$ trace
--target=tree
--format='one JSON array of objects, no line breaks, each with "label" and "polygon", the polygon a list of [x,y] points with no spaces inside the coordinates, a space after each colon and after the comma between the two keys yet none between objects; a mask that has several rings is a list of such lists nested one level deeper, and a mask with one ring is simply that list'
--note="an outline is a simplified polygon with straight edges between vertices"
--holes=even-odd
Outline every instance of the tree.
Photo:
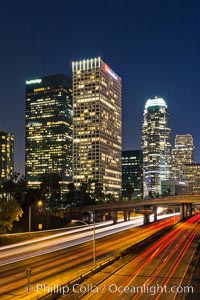
[{"label": "tree", "polygon": [[22,206],[23,208],[27,208],[31,205],[38,202],[38,201],[42,199],[41,197],[41,193],[40,189],[32,188],[27,188],[27,191],[25,192],[24,199]]},{"label": "tree", "polygon": [[15,191],[16,184],[10,179],[10,180],[5,181],[2,185],[2,192],[7,194],[14,195]]},{"label": "tree", "polygon": [[27,183],[23,175],[19,175],[19,173],[14,173],[12,179],[6,181],[2,184],[1,193],[5,193],[7,197],[13,196],[17,201],[20,205],[22,205],[24,201],[25,194],[27,193]]},{"label": "tree", "polygon": [[14,221],[19,221],[19,218],[22,216],[23,212],[20,206],[14,197],[10,197],[10,198],[4,196],[0,198],[0,233],[5,233],[8,231],[12,230]]},{"label": "tree", "polygon": [[102,183],[101,183],[97,181],[95,181],[95,188],[94,192],[95,200],[97,200],[98,204],[99,203],[104,200],[105,197],[103,196],[105,196],[103,192],[103,187]]},{"label": "tree", "polygon": [[25,200],[25,197],[28,191],[27,182],[24,177],[25,176],[22,176],[18,177],[17,181],[15,181],[15,191],[14,196],[16,200],[17,200],[20,205],[23,205]]},{"label": "tree", "polygon": [[75,186],[74,183],[72,183],[72,182],[68,184],[68,192],[66,194],[66,198],[65,205],[74,206],[76,203],[78,191],[77,191]]},{"label": "tree", "polygon": [[110,193],[109,193],[107,194],[106,195],[106,201],[109,203],[116,202],[114,195]]},{"label": "tree", "polygon": [[171,194],[171,189],[169,188],[167,188],[167,195],[170,196]]},{"label": "tree", "polygon": [[81,196],[80,203],[80,208],[84,203],[87,191],[88,185],[86,182],[82,182],[80,186],[80,192]]},{"label": "tree", "polygon": [[131,184],[127,183],[126,186],[126,193],[129,201],[133,199],[132,198],[134,193],[134,188]]},{"label": "tree", "polygon": [[148,191],[150,192],[148,194],[149,198],[154,198],[154,195],[152,191]]},{"label": "tree", "polygon": [[40,180],[41,182],[40,187],[42,199],[44,202],[47,198],[47,206],[51,208],[60,207],[61,189],[60,180],[61,182],[61,177],[59,174],[55,173],[49,173],[51,174],[46,174],[41,177]]}]

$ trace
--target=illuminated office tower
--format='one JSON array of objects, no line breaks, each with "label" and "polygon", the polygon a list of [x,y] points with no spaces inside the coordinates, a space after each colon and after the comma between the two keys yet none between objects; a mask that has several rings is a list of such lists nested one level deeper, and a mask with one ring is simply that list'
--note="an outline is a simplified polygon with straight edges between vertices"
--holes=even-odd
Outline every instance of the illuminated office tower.
[{"label": "illuminated office tower", "polygon": [[36,188],[40,187],[40,178],[46,174],[57,173],[61,178],[61,191],[62,193],[66,192],[67,185],[72,179],[72,100],[71,79],[63,74],[59,74],[26,81],[26,177],[29,187]]},{"label": "illuminated office tower", "polygon": [[73,75],[73,109],[74,113],[73,124],[74,128],[73,151],[73,160],[74,182],[78,188],[82,182],[94,181],[99,182],[103,188],[104,193],[108,194],[110,193],[117,197],[119,196],[121,188],[121,145],[122,141],[121,122],[121,78],[107,65],[100,58],[78,61],[72,63]]},{"label": "illuminated office tower", "polygon": [[14,169],[14,138],[13,134],[0,130],[0,183],[2,183],[12,178],[13,173]]},{"label": "illuminated office tower", "polygon": [[175,145],[172,150],[172,169],[173,179],[178,180],[185,180],[185,165],[188,164],[193,164],[194,162],[194,152],[193,139],[192,135],[188,134],[184,134],[186,135],[176,135],[175,140]]},{"label": "illuminated office tower", "polygon": [[200,195],[200,163],[190,163],[192,164],[187,164],[185,165],[184,176],[185,180],[189,185],[189,193],[195,195]]},{"label": "illuminated office tower", "polygon": [[143,116],[142,137],[143,164],[143,181],[144,197],[152,196],[161,195],[161,181],[171,179],[172,177],[171,149],[171,130],[169,126],[169,115],[166,102],[163,98],[155,98],[153,99],[148,99],[146,102]]},{"label": "illuminated office tower", "polygon": [[142,178],[142,151],[140,150],[125,150],[127,151],[122,151],[122,197],[124,198],[128,198],[127,187],[127,185],[132,187],[133,196],[132,198],[140,199],[143,195],[143,190],[142,183],[143,185]]}]

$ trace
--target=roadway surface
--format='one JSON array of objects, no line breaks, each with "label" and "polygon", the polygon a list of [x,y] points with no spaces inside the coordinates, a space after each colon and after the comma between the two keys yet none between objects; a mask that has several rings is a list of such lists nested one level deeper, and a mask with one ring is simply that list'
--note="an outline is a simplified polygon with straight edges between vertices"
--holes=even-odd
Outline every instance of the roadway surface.
[{"label": "roadway surface", "polygon": [[127,259],[123,262],[119,261],[86,281],[80,285],[75,286],[72,293],[66,295],[62,299],[104,300],[122,300],[137,299],[147,300],[151,299],[156,300],[169,300],[176,299],[176,296],[182,299],[189,294],[192,295],[192,286],[183,285],[184,278],[196,249],[200,236],[200,215],[197,215],[183,223],[177,224],[174,229],[147,248],[142,251],[140,255]]},{"label": "roadway surface", "polygon": [[[65,283],[72,279],[76,276],[88,270],[92,267],[93,254],[92,245],[93,228],[85,227],[69,231],[65,234],[57,234],[53,237],[40,238],[38,241],[19,243],[15,245],[5,246],[0,248],[0,300],[13,299],[36,299],[48,292],[48,288],[37,291],[37,285],[41,284],[49,287],[56,284],[60,285]],[[143,218],[135,219],[134,221],[124,222],[106,227],[96,226],[95,230],[96,248],[96,259],[97,263],[106,259],[111,256],[116,254],[133,244],[149,236],[153,233],[174,223],[174,216],[142,227],[133,227],[141,225]],[[30,267],[32,271],[32,276],[30,280],[32,285],[31,290],[28,294],[26,289],[27,281],[25,277],[25,270]],[[176,216],[176,221],[179,221],[179,216]]]}]

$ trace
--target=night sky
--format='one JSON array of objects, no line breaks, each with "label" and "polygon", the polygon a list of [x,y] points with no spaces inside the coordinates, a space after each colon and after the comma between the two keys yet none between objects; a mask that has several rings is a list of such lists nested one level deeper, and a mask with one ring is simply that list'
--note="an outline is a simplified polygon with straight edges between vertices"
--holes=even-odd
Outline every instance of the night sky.
[{"label": "night sky", "polygon": [[148,0],[99,1],[53,0],[22,0],[1,1],[0,16],[0,80],[1,86],[0,99],[1,103],[0,116],[0,129],[14,133],[15,139],[15,170],[24,173],[25,105],[25,81],[31,79],[58,73],[64,73],[71,76],[71,62],[75,60],[91,58],[100,56],[114,71],[122,77],[123,89],[123,150],[140,149],[142,118],[144,106],[147,99],[156,96],[162,97],[166,100],[169,109],[173,145],[175,134],[191,133],[194,138],[196,163],[200,161],[200,98],[199,94],[200,88],[200,0],[162,0],[158,1]]}]

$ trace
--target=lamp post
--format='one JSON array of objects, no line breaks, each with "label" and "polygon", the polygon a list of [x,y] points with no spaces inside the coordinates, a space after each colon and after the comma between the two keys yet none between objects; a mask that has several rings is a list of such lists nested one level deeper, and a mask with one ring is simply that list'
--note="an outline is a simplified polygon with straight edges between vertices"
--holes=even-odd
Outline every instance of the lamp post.
[{"label": "lamp post", "polygon": [[[96,234],[95,229],[95,218],[92,225],[93,225],[93,240],[92,238],[93,242],[93,267],[97,266],[96,265],[96,242],[95,238]],[[80,220],[71,220],[74,222],[80,222],[86,225],[90,228],[91,228],[89,224],[84,221]]]},{"label": "lamp post", "polygon": [[31,211],[32,207],[36,205],[41,206],[42,205],[42,201],[38,201],[38,202],[33,204],[29,206],[29,232],[31,232]]}]

